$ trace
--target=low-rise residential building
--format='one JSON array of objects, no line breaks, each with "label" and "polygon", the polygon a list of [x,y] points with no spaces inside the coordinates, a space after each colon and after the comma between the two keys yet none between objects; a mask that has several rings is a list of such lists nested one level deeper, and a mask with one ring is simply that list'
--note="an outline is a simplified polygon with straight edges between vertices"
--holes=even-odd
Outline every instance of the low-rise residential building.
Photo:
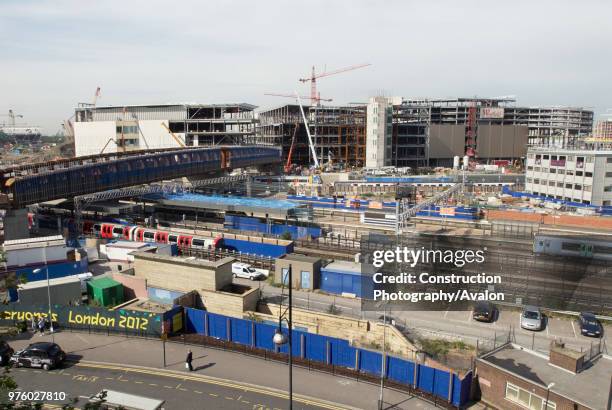
[{"label": "low-rise residential building", "polygon": [[527,156],[525,190],[530,193],[549,198],[590,205],[601,206],[612,206],[612,148],[592,145],[578,148],[534,147],[529,148]]},{"label": "low-rise residential building", "polygon": [[513,410],[531,409],[536,410],[591,410],[610,408],[610,386],[612,370],[612,358],[605,355],[573,351],[553,343],[549,355],[529,350],[514,344],[507,344],[482,356],[476,360],[476,374],[482,402],[494,408]]}]

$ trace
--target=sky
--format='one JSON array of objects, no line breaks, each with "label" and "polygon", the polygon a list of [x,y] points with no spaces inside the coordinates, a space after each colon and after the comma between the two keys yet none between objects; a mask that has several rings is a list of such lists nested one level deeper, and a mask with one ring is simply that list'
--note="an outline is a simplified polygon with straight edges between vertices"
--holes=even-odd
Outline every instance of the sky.
[{"label": "sky", "polygon": [[60,123],[72,115],[78,102],[91,102],[97,86],[102,87],[98,105],[152,104],[174,102],[218,103],[247,102],[264,109],[295,101],[288,98],[265,96],[264,93],[298,93],[309,96],[309,86],[296,80],[309,76],[313,64],[319,72],[368,62],[371,66],[318,80],[321,98],[333,98],[332,104],[367,101],[373,95],[438,98],[515,96],[519,105],[586,106],[600,116],[612,107],[612,23],[612,1],[521,0],[503,1],[467,0],[391,0],[381,1],[349,0],[311,0],[307,2],[255,0],[180,1],[134,0],[75,1],[69,0],[0,0],[0,123],[6,121],[9,108],[24,116],[23,120],[52,134],[60,130]]}]

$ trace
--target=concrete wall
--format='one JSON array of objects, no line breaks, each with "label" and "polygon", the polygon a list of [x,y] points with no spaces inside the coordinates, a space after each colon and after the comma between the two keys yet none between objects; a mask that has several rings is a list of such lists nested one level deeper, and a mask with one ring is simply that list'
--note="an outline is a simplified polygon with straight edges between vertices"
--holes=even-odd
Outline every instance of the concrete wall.
[{"label": "concrete wall", "polygon": [[[75,142],[75,155],[78,156],[99,154],[109,139],[116,139],[116,121],[97,121],[95,122],[74,122]],[[106,153],[117,152],[117,145],[111,141],[103,152]]]},{"label": "concrete wall", "polygon": [[255,311],[257,307],[257,303],[260,297],[260,292],[258,288],[253,288],[242,294],[233,293],[218,291],[200,290],[199,293],[202,299],[204,309],[210,312],[240,318],[244,317],[245,312],[250,311]]},{"label": "concrete wall", "polygon": [[147,284],[146,279],[120,273],[113,273],[112,278],[116,281],[122,284],[124,289],[124,299],[127,300],[138,298],[144,299],[148,297],[147,288]]},{"label": "concrete wall", "polygon": [[[293,318],[294,326],[307,328],[309,332],[322,335],[346,339],[354,346],[369,348],[382,348],[383,332],[385,326],[381,323],[373,323],[368,321],[323,313],[310,311],[297,308],[293,308]],[[416,347],[409,341],[393,326],[387,325],[385,337],[389,354],[393,353],[408,358],[414,359]],[[273,304],[260,304],[257,315],[266,320],[278,321],[279,305]]]},{"label": "concrete wall", "polygon": [[186,260],[182,258],[143,253],[134,253],[134,264],[135,276],[146,279],[149,286],[188,292],[192,290],[218,290],[232,283],[231,266],[233,259],[228,258],[215,262],[207,263],[203,261]]},{"label": "concrete wall", "polygon": [[0,228],[3,232],[4,240],[9,240],[24,239],[29,237],[28,218],[28,209],[8,209],[2,220],[2,228]]},{"label": "concrete wall", "polygon": [[[169,133],[161,124],[164,123],[167,127],[169,123],[167,120],[141,120],[139,122],[140,130],[145,137],[149,148],[176,148],[180,146]],[[147,146],[144,141],[142,135],[139,136],[139,145],[141,149],[146,149]],[[185,142],[184,134],[182,133],[174,133],[181,141]]]}]

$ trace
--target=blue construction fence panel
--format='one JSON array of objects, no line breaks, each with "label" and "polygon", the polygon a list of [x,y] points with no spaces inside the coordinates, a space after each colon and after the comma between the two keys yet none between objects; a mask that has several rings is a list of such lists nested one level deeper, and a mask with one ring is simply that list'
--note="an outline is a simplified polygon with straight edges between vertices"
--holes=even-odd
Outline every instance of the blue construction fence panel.
[{"label": "blue construction fence panel", "polygon": [[[46,270],[45,265],[35,266],[15,270],[17,277],[25,277],[28,282],[32,282],[47,279],[47,270],[48,268],[49,279],[52,279],[84,273],[88,271],[88,261],[87,257],[83,257],[80,261],[70,262],[63,262],[46,265]],[[36,274],[34,270],[38,269],[41,268]]]},{"label": "blue construction fence panel", "polygon": [[287,232],[290,234],[292,239],[300,239],[309,237],[316,238],[321,236],[321,227],[290,225],[292,224],[274,223],[268,224],[258,218],[232,215],[225,215],[225,227],[233,229],[271,234],[279,236]]},{"label": "blue construction fence panel", "polygon": [[286,245],[280,245],[242,240],[223,238],[220,242],[219,240],[217,247],[237,252],[261,256],[266,256],[276,258],[286,254],[293,253],[294,244],[291,242]]},{"label": "blue construction fence panel", "polygon": [[[303,357],[310,360],[354,369],[377,376],[381,376],[382,366],[382,353],[353,347],[347,340],[295,330],[292,333],[292,354],[297,357]],[[234,318],[191,308],[185,308],[185,331],[205,335],[271,351],[276,351],[273,338],[278,325],[254,322],[250,320]],[[469,373],[463,378],[449,372],[423,365],[418,365],[411,361],[391,356],[386,357],[386,378],[408,385],[415,384],[421,390],[434,395],[444,400],[449,400],[458,407],[468,403],[473,375]],[[278,350],[283,353],[288,353],[288,345],[284,345]],[[452,378],[452,394],[448,395]],[[416,368],[417,377],[416,384],[414,378]],[[285,333],[289,330],[282,328]]]}]

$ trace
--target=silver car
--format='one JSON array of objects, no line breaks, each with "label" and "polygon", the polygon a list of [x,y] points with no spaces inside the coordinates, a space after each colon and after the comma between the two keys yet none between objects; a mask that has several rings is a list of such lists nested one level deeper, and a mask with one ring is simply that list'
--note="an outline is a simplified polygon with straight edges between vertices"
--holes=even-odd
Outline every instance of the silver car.
[{"label": "silver car", "polygon": [[543,317],[541,312],[539,308],[534,306],[525,306],[521,315],[520,324],[523,329],[538,331],[543,329]]}]

